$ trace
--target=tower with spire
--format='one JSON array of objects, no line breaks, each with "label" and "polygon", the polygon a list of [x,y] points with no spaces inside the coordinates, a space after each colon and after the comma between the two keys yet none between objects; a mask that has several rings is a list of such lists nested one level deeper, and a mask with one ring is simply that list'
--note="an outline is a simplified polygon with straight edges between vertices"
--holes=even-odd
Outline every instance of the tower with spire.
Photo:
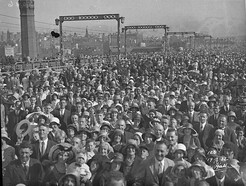
[{"label": "tower with spire", "polygon": [[86,28],[86,32],[85,37],[88,38],[89,37],[88,28],[87,26]]}]

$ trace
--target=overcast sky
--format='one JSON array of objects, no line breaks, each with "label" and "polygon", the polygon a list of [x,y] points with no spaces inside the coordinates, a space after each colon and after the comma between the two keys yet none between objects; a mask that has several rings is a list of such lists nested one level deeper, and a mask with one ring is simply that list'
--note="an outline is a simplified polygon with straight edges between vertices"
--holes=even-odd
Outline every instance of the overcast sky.
[{"label": "overcast sky", "polygon": [[[187,31],[208,32],[215,35],[221,34],[239,34],[245,31],[245,22],[246,18],[245,9],[245,0],[35,0],[35,20],[50,23],[54,23],[54,20],[60,15],[94,14],[113,13],[119,13],[120,15],[125,17],[125,25],[146,24],[165,24],[171,27],[171,31]],[[112,20],[108,21],[89,21],[64,23],[64,26],[69,26],[83,28],[87,26],[96,32],[105,32],[105,30],[115,32],[116,30],[116,22]],[[16,17],[20,15],[18,7],[16,6],[17,0],[0,0],[0,14],[8,15]],[[19,30],[18,25],[10,25],[13,24],[19,24],[19,20],[0,16],[0,28],[4,29],[8,28],[14,31]],[[45,27],[47,30],[57,28],[55,25],[48,25],[36,23],[37,31]],[[73,28],[67,28],[68,30],[75,31]]]}]

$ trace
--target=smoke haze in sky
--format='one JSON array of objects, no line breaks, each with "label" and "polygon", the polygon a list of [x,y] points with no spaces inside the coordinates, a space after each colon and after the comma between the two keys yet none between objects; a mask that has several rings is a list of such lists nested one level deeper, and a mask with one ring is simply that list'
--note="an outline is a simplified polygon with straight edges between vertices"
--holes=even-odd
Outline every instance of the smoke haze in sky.
[{"label": "smoke haze in sky", "polygon": [[[242,35],[246,33],[246,26],[245,0],[35,0],[35,20],[50,23],[54,23],[55,18],[57,18],[61,15],[95,14],[114,13],[118,13],[126,18],[124,25],[151,24],[165,24],[169,26],[171,31],[193,31],[206,33],[217,36]],[[63,23],[67,26],[84,28],[88,25],[89,31],[91,27],[98,32],[116,32],[116,22],[112,20],[110,21],[91,21]],[[1,14],[19,17],[20,13],[18,7],[16,6],[17,0],[0,0],[1,5],[0,10]],[[19,20],[0,16],[0,21],[9,22],[16,24],[18,24]],[[37,30],[41,27],[45,27],[48,29],[53,29],[58,27],[54,25],[47,25],[36,23]]]}]

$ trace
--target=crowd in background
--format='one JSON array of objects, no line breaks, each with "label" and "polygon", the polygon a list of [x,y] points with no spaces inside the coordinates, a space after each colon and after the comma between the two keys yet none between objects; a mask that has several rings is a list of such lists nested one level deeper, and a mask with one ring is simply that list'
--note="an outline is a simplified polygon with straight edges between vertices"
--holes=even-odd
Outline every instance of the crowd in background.
[{"label": "crowd in background", "polygon": [[176,186],[227,186],[246,185],[246,137],[245,133],[246,117],[246,46],[242,44],[228,47],[216,48],[212,50],[203,49],[184,49],[177,51],[170,51],[166,54],[154,53],[129,54],[117,61],[106,62],[98,57],[98,62],[86,66],[78,59],[75,64],[69,66],[61,71],[55,71],[50,68],[40,71],[36,69],[30,72],[17,74],[13,72],[5,77],[1,76],[1,125],[3,186],[9,186],[23,184],[27,186],[50,185],[75,186],[81,185],[104,186],[167,186],[171,185]]}]

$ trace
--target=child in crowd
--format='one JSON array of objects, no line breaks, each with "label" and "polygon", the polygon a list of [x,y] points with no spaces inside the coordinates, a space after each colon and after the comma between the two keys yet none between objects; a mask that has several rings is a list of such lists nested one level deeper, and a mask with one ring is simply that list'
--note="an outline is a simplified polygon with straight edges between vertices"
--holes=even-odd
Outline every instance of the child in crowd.
[{"label": "child in crowd", "polygon": [[88,139],[86,145],[86,154],[89,161],[96,153],[96,145],[94,140],[92,139]]},{"label": "child in crowd", "polygon": [[74,138],[77,132],[77,127],[74,125],[70,124],[69,126],[68,124],[67,131],[67,136],[66,141],[69,143],[71,143],[73,138]]},{"label": "child in crowd", "polygon": [[71,163],[68,167],[67,172],[73,172],[74,170],[80,174],[80,181],[81,185],[86,186],[89,184],[90,184],[90,179],[92,174],[91,174],[89,166],[86,164],[87,160],[87,157],[85,152],[83,151],[78,151],[76,155],[76,162]]}]

